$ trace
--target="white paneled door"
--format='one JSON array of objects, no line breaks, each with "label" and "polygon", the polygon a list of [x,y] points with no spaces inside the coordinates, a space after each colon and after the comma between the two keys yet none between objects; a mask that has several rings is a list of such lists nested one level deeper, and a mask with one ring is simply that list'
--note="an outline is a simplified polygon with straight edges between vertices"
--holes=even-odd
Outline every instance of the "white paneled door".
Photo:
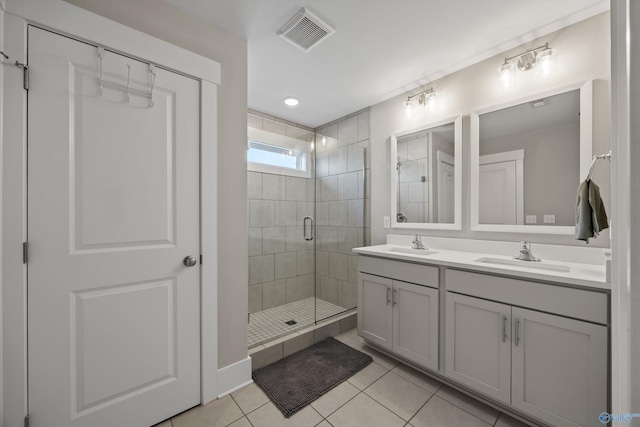
[{"label": "white paneled door", "polygon": [[[28,97],[28,220],[29,251],[28,274],[28,326],[29,406],[31,426],[39,427],[89,426],[94,427],[149,426],[200,403],[199,135],[199,82],[97,47],[30,26],[28,56],[31,75]],[[153,85],[153,100],[146,96]]]}]

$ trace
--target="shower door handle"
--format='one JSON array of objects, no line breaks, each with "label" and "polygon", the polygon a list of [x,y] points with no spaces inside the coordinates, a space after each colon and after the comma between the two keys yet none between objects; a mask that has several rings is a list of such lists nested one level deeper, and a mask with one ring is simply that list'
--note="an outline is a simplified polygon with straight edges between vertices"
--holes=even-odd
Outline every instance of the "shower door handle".
[{"label": "shower door handle", "polygon": [[[312,217],[310,216],[305,216],[303,222],[303,234],[304,240],[308,241],[312,241],[314,237],[313,234],[313,225],[314,221]],[[310,220],[310,225],[311,225],[309,237],[307,234],[307,221]]]}]

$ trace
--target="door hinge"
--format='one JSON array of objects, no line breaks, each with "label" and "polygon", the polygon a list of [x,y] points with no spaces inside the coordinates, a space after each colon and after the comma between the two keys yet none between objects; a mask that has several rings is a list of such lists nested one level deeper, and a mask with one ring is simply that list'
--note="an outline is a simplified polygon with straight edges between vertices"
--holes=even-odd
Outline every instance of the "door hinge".
[{"label": "door hinge", "polygon": [[23,264],[29,263],[28,262],[28,242],[23,242]]},{"label": "door hinge", "polygon": [[29,427],[30,424],[29,419],[29,415],[26,415],[24,419],[24,427]]},{"label": "door hinge", "polygon": [[15,65],[22,68],[23,70],[23,87],[25,90],[29,90],[29,66],[20,62],[16,61]]}]

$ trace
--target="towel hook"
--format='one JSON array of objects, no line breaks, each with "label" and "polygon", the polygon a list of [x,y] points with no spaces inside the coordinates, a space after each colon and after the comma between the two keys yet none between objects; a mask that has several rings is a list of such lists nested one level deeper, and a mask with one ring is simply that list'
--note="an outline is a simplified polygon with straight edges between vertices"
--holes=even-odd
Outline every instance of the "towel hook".
[{"label": "towel hook", "polygon": [[592,173],[593,173],[597,160],[602,159],[611,160],[611,152],[610,150],[607,154],[597,155],[593,156],[591,165],[590,166],[588,174],[585,180],[586,181],[590,181]]}]

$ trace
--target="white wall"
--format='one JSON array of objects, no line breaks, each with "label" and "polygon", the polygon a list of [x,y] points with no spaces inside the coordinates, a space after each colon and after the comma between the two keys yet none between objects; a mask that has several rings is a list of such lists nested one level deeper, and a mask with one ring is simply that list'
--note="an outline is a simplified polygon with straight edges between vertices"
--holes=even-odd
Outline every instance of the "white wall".
[{"label": "white wall", "polygon": [[[438,95],[438,103],[434,112],[421,112],[409,120],[405,118],[403,105],[407,96],[419,92],[415,90],[371,107],[371,178],[373,191],[371,203],[371,228],[372,244],[384,243],[387,232],[411,234],[418,230],[402,229],[383,229],[383,216],[390,216],[390,164],[389,135],[443,120],[459,114],[467,115],[471,112],[583,81],[594,79],[594,154],[609,152],[609,137],[610,45],[609,14],[606,12],[538,39],[500,55],[471,66],[424,86],[426,88],[433,86]],[[497,69],[507,56],[514,55],[547,42],[558,51],[557,73],[547,79],[539,79],[535,72],[519,73],[516,86],[509,90],[502,88],[497,77]],[[471,176],[467,173],[470,160],[469,121],[467,116],[463,122],[463,229],[459,231],[421,230],[420,234],[447,237],[472,238],[494,240],[520,240],[523,234],[481,232],[470,232],[469,194]],[[576,241],[571,236],[526,234],[529,241],[542,243],[576,245],[585,243]],[[599,162],[594,178],[600,185],[604,198],[609,199],[609,165],[605,162]],[[591,240],[591,245],[609,247],[608,233],[604,232],[597,240]]]},{"label": "white wall", "polygon": [[[187,14],[161,0],[112,1],[96,0],[67,0],[68,2],[163,40],[219,62],[222,69],[222,82],[219,88],[218,147],[218,315],[219,368],[227,366],[247,358],[247,325],[246,316],[248,301],[248,284],[246,182],[247,86],[247,41]],[[205,253],[203,263],[207,262]]]}]

